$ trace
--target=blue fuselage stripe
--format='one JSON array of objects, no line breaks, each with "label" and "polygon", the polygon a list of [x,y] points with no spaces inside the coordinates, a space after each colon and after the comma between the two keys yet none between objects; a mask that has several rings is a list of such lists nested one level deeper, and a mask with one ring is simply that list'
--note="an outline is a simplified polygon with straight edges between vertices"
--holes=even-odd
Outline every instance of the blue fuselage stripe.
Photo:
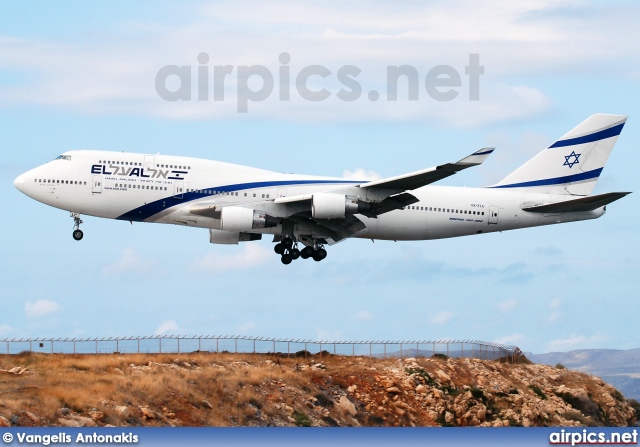
[{"label": "blue fuselage stripe", "polygon": [[549,149],[553,148],[570,146],[588,143],[597,141],[615,136],[617,136],[621,133],[624,123],[617,125],[612,127],[595,133],[583,136],[564,140],[559,140],[549,147]]},{"label": "blue fuselage stripe", "polygon": [[558,185],[586,180],[594,178],[598,178],[603,169],[602,167],[591,171],[560,177],[517,183],[505,185],[494,186],[491,188],[505,188],[528,187],[554,185]]},{"label": "blue fuselage stripe", "polygon": [[273,181],[245,183],[221,186],[214,186],[206,188],[201,188],[193,192],[189,192],[177,193],[183,197],[179,198],[171,196],[151,202],[130,211],[118,217],[119,220],[139,221],[143,221],[156,214],[177,205],[182,205],[188,202],[216,195],[216,194],[201,191],[216,191],[217,193],[269,187],[278,187],[294,185],[337,184],[359,184],[366,183],[366,181],[328,180],[286,180],[282,181]]}]

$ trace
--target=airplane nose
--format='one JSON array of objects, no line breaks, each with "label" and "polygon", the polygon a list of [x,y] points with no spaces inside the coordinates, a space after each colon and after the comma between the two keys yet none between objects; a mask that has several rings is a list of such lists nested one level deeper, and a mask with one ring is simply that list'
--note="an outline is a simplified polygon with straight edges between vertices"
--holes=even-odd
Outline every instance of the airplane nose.
[{"label": "airplane nose", "polygon": [[14,186],[19,190],[22,192],[24,192],[23,190],[25,182],[25,175],[23,174],[19,176],[14,180]]}]

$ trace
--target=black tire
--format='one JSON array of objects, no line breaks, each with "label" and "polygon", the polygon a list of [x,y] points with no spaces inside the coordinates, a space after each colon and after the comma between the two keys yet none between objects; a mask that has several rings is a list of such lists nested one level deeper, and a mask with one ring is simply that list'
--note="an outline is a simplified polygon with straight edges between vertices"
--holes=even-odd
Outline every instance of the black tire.
[{"label": "black tire", "polygon": [[281,243],[277,243],[274,247],[274,250],[276,254],[282,255],[284,252],[284,248],[285,248]]},{"label": "black tire", "polygon": [[282,243],[286,249],[291,249],[293,245],[293,240],[290,238],[286,238],[284,239],[283,239]]},{"label": "black tire", "polygon": [[314,251],[312,247],[306,246],[308,247],[304,247],[301,251],[301,257],[304,259],[308,259],[308,258],[313,256]]},{"label": "black tire", "polygon": [[290,250],[290,254],[293,260],[294,260],[298,259],[301,255],[301,251],[296,248],[294,248]]},{"label": "black tire", "polygon": [[292,262],[292,258],[290,254],[286,253],[284,254],[283,254],[281,258],[281,262],[286,265],[290,264]]},{"label": "black tire", "polygon": [[313,255],[313,259],[317,262],[321,261],[326,258],[327,254],[326,250],[322,248],[315,250]]},{"label": "black tire", "polygon": [[74,239],[74,240],[79,241],[83,238],[83,232],[79,229],[75,229],[72,234]]}]

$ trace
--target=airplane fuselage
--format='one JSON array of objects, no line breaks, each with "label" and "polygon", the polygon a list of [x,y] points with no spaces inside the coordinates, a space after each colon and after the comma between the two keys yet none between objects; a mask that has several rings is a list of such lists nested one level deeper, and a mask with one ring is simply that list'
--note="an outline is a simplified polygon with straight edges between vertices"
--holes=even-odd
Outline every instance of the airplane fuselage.
[{"label": "airplane fuselage", "polygon": [[[255,209],[271,215],[282,216],[293,215],[300,210],[298,204],[274,203],[275,199],[329,191],[362,196],[361,182],[338,178],[280,173],[216,161],[177,156],[91,151],[70,151],[52,161],[27,172],[16,179],[16,185],[23,193],[45,204],[79,214],[130,221],[163,223],[214,229],[220,225],[217,218],[192,212],[195,206],[221,207],[230,206]],[[566,196],[505,189],[425,186],[412,191],[418,202],[373,218],[354,214],[366,226],[352,237],[389,240],[425,240],[469,235],[597,218],[605,212],[603,207],[588,211],[557,213],[534,213],[522,210],[524,204],[542,204],[566,200]],[[267,227],[250,229],[249,233],[281,235],[283,231],[282,224]],[[313,238],[313,228],[292,228],[292,234],[308,234]]]}]

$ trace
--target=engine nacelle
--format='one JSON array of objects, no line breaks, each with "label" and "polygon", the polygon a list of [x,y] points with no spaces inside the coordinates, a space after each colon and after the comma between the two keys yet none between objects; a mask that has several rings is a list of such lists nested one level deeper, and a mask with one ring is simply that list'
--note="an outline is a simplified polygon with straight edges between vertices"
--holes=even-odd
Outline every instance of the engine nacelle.
[{"label": "engine nacelle", "polygon": [[239,232],[248,231],[254,229],[275,227],[278,223],[277,219],[262,212],[246,208],[233,207],[224,207],[221,209],[220,226],[220,230],[234,232]]},{"label": "engine nacelle", "polygon": [[210,243],[215,244],[237,244],[240,242],[258,240],[262,240],[262,234],[256,234],[240,232],[233,232],[214,229],[209,229],[210,235]]},{"label": "engine nacelle", "polygon": [[347,196],[343,194],[327,193],[318,193],[313,195],[312,202],[312,217],[320,219],[333,219],[344,218],[346,214],[355,214],[359,212],[367,211],[371,208],[369,203],[360,201],[357,197],[351,196]]}]

